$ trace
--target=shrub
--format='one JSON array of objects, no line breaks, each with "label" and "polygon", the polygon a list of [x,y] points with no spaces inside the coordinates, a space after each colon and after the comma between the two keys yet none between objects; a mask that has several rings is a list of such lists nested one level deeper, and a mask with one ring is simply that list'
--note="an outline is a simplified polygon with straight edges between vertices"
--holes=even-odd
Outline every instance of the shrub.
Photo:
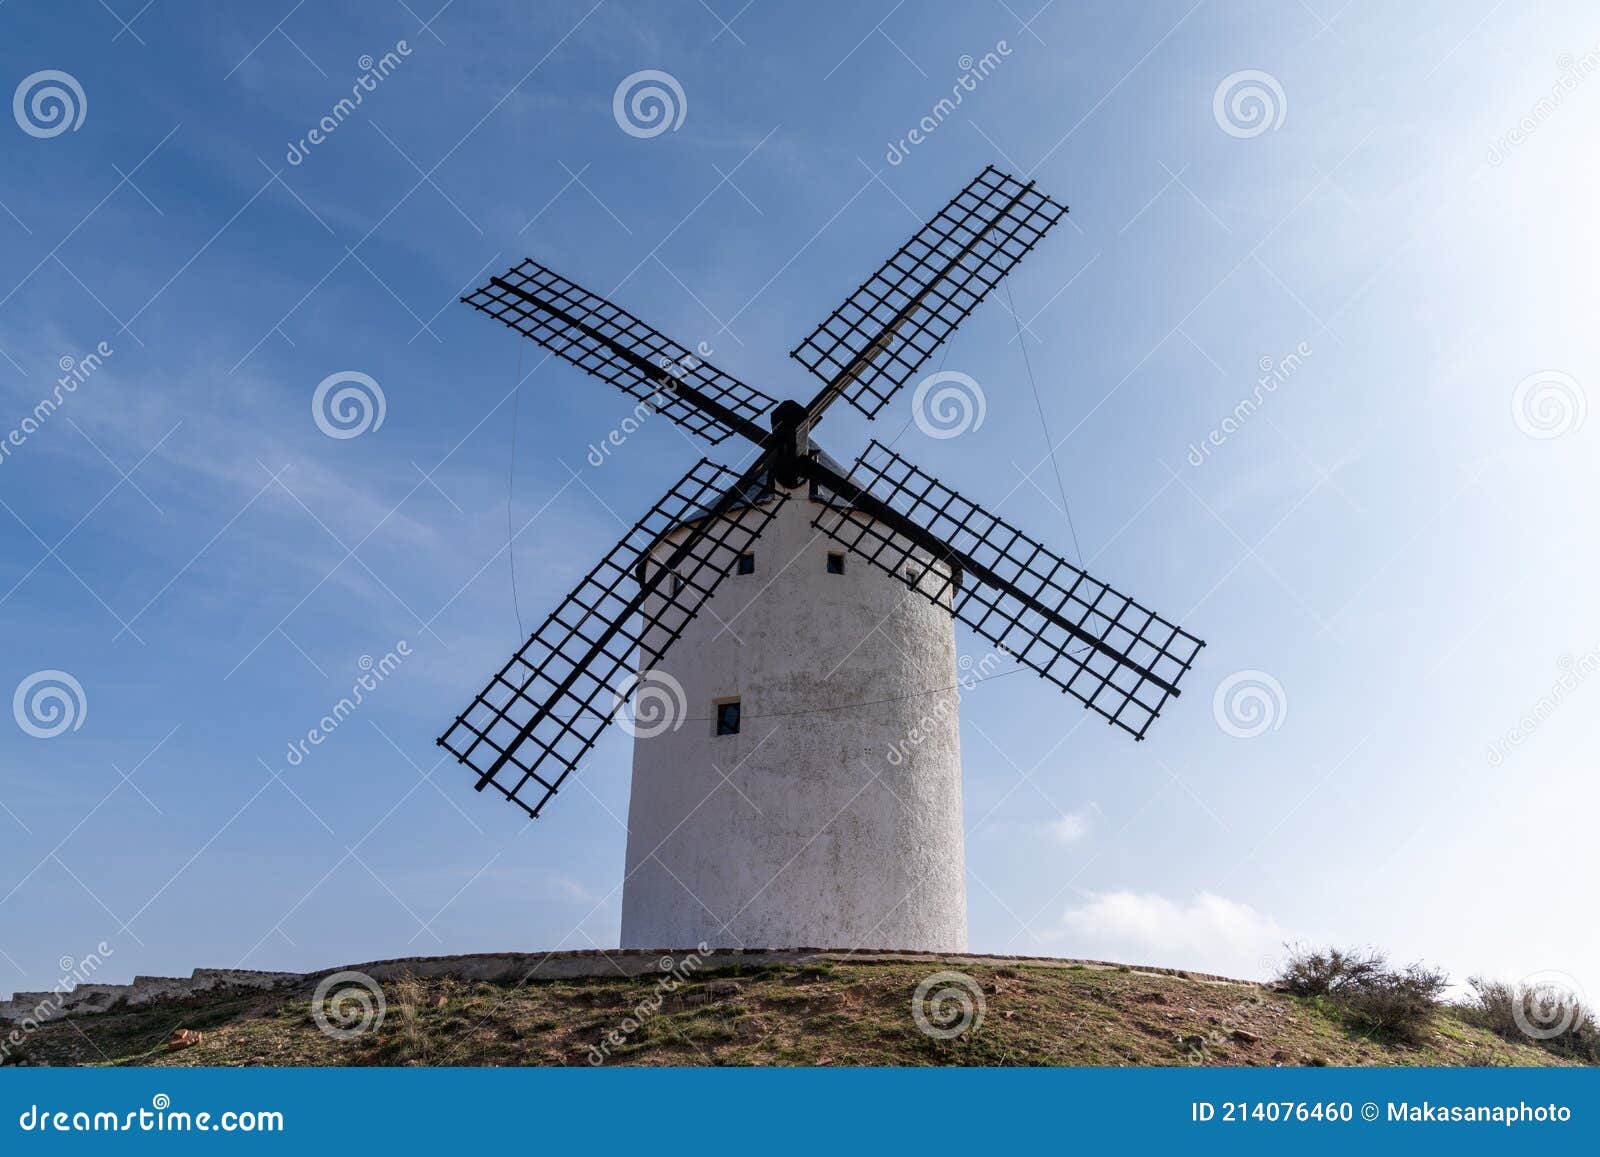
[{"label": "shrub", "polygon": [[1530,985],[1474,977],[1469,980],[1474,996],[1467,1008],[1469,1015],[1487,1029],[1512,1042],[1532,1043],[1558,1055],[1590,1063],[1600,1063],[1600,1024],[1594,1012],[1575,995],[1550,984]]},{"label": "shrub", "polygon": [[1368,949],[1344,950],[1333,948],[1321,951],[1289,946],[1288,958],[1275,981],[1275,986],[1296,996],[1327,1001],[1346,1021],[1374,1033],[1414,1043],[1419,1041],[1437,1009],[1448,980],[1447,974],[1415,963],[1401,970],[1391,970],[1383,953]]},{"label": "shrub", "polygon": [[1418,1043],[1439,1005],[1439,998],[1449,983],[1446,973],[1414,964],[1399,972],[1381,971],[1335,997],[1348,1014],[1374,1032],[1386,1034],[1413,1043]]},{"label": "shrub", "polygon": [[1287,960],[1274,983],[1277,987],[1294,995],[1305,997],[1333,997],[1344,991],[1353,991],[1369,983],[1372,979],[1385,973],[1386,961],[1382,954],[1371,950],[1341,950],[1334,947],[1322,952],[1289,945]]},{"label": "shrub", "polygon": [[1522,1037],[1514,1016],[1518,1001],[1518,986],[1501,981],[1472,976],[1469,981],[1474,996],[1466,1007],[1476,1022],[1503,1038],[1514,1041]]}]

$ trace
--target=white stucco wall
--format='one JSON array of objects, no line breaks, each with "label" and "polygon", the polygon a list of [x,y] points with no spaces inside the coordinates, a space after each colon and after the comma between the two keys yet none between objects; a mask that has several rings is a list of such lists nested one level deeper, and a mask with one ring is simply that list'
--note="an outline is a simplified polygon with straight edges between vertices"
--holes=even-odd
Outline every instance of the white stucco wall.
[{"label": "white stucco wall", "polygon": [[[967,947],[957,694],[949,689],[958,679],[951,615],[859,558],[847,555],[844,575],[828,575],[825,556],[842,548],[809,525],[819,508],[802,488],[791,498],[755,546],[755,574],[729,576],[659,668],[685,689],[687,718],[677,730],[635,741],[622,921],[622,947],[876,947],[956,952]],[[735,696],[741,698],[742,728],[737,736],[714,736],[713,702]]]}]

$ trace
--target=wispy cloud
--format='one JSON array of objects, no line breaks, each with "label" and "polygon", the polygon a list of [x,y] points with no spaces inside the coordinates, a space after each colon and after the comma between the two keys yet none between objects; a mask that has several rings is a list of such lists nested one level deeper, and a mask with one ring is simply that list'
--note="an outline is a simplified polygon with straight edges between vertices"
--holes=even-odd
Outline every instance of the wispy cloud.
[{"label": "wispy cloud", "polygon": [[1090,802],[1081,808],[1065,813],[1044,825],[1045,831],[1055,840],[1064,845],[1075,844],[1089,834],[1094,821],[1102,813],[1097,803]]},{"label": "wispy cloud", "polygon": [[567,877],[553,876],[549,881],[552,888],[559,896],[575,903],[594,906],[601,901],[601,897],[580,883]]},{"label": "wispy cloud", "polygon": [[1241,902],[1205,891],[1184,903],[1153,893],[1115,891],[1090,894],[1084,903],[1067,911],[1062,917],[1071,955],[1147,964],[1190,968],[1238,976],[1259,976],[1268,971],[1281,952],[1281,945],[1292,938],[1274,919]]}]

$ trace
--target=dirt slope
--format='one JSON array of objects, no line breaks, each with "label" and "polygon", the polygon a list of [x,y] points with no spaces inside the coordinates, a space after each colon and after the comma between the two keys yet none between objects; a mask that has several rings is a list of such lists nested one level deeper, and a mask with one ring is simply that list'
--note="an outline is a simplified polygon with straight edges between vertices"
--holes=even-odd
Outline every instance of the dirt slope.
[{"label": "dirt slope", "polygon": [[[52,1023],[30,1035],[9,1063],[156,1065],[587,1065],[592,1063],[644,1065],[1544,1065],[1559,1063],[1539,1047],[1504,1041],[1451,1010],[1440,1012],[1418,1046],[1371,1037],[1341,1023],[1334,1011],[1258,987],[1109,967],[1018,962],[958,962],[982,998],[965,989],[966,999],[984,1015],[951,1039],[938,1039],[920,1029],[912,1008],[919,983],[942,969],[944,963],[844,960],[759,968],[739,967],[697,973],[668,993],[657,976],[539,981],[522,985],[404,977],[384,983],[385,1011],[380,1023],[348,1041],[330,1038],[313,1018],[312,985],[273,993],[206,997]],[[961,1001],[930,999],[923,1008],[934,1029],[961,1012]],[[180,1028],[200,1031],[200,1044],[169,1052],[167,1041]]]}]

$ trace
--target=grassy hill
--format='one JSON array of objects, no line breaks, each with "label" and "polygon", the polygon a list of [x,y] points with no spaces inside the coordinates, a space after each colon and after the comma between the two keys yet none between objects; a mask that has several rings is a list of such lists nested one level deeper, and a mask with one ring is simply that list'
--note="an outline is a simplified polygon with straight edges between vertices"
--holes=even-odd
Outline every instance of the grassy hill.
[{"label": "grassy hill", "polygon": [[[604,1064],[652,1065],[1546,1065],[1562,1063],[1541,1048],[1496,1037],[1453,1008],[1441,1010],[1415,1044],[1372,1037],[1344,1023],[1333,1008],[1252,985],[1098,965],[996,960],[872,961],[846,957],[754,968],[748,965],[696,973],[675,991],[662,996],[656,976],[534,981],[523,985],[402,977],[384,983],[386,1012],[378,1027],[350,1040],[335,1040],[318,1028],[312,1014],[313,983],[277,992],[213,995],[49,1023],[30,1035],[11,1063],[63,1065],[589,1065],[614,1032]],[[981,988],[984,1016],[957,1037],[937,1040],[919,1029],[911,1008],[920,981],[945,969],[960,969]],[[179,1028],[200,1031],[200,1044],[169,1052],[167,1041]]]}]

